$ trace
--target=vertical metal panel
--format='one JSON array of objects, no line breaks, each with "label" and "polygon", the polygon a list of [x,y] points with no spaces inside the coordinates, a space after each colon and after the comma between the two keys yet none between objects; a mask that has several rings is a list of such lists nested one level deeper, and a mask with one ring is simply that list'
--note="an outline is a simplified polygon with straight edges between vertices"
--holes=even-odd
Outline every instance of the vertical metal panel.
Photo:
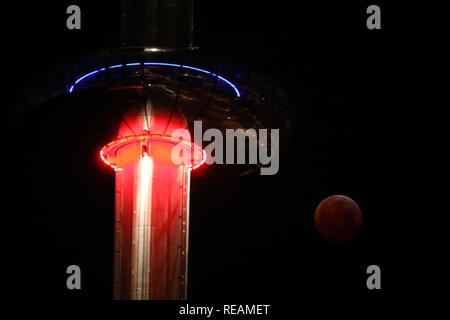
[{"label": "vertical metal panel", "polygon": [[122,46],[136,46],[173,48],[172,49],[188,48],[192,46],[193,32],[193,0],[122,0],[121,4],[120,21],[119,41]]}]

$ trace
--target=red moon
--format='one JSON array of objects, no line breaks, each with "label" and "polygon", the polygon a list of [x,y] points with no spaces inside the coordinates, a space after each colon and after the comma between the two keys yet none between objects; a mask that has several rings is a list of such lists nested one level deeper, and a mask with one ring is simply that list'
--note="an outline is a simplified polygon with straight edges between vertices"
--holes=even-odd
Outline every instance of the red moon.
[{"label": "red moon", "polygon": [[316,229],[322,237],[331,242],[346,242],[352,240],[360,230],[362,222],[361,210],[355,201],[348,197],[343,195],[333,195],[322,200],[316,209],[314,219]]}]

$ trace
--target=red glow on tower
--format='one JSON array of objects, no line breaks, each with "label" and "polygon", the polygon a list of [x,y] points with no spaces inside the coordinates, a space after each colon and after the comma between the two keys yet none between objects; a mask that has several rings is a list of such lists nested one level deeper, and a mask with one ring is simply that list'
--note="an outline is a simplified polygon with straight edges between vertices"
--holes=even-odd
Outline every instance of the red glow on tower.
[{"label": "red glow on tower", "polygon": [[[188,232],[189,215],[190,172],[205,162],[206,154],[200,147],[190,142],[172,137],[173,130],[186,128],[185,119],[178,113],[169,114],[156,90],[144,108],[136,108],[125,114],[116,139],[104,146],[100,152],[101,160],[116,170],[115,205],[114,285],[114,299],[185,299],[187,284]],[[189,155],[189,161],[177,162],[173,160],[174,148],[182,155]]]}]

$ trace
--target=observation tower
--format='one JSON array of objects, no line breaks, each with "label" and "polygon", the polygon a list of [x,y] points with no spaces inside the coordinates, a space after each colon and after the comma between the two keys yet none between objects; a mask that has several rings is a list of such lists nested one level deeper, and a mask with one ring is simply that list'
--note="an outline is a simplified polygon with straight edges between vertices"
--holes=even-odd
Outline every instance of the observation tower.
[{"label": "observation tower", "polygon": [[[97,149],[91,151],[115,172],[114,254],[113,265],[113,299],[157,300],[187,299],[189,236],[189,202],[191,175],[201,170],[204,185],[243,175],[259,168],[259,165],[206,165],[207,156],[201,146],[176,135],[178,131],[185,130],[194,136],[194,121],[202,121],[203,131],[213,127],[223,132],[227,129],[280,128],[280,148],[287,144],[292,126],[288,101],[282,89],[273,81],[258,73],[242,71],[232,64],[203,53],[193,45],[193,0],[164,1],[148,0],[123,0],[121,5],[117,38],[120,46],[100,51],[54,66],[25,89],[18,110],[17,119],[24,118],[29,110],[51,104],[76,109],[86,108],[87,112],[101,113],[102,120],[96,133]],[[180,162],[174,161],[173,152],[190,156]]]}]

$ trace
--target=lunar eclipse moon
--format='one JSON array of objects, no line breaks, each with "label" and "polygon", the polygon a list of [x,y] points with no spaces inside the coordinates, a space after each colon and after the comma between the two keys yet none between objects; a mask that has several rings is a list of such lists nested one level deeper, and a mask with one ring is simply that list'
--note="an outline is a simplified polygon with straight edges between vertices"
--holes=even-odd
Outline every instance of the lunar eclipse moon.
[{"label": "lunar eclipse moon", "polygon": [[314,219],[315,226],[320,235],[327,241],[341,243],[350,241],[356,236],[360,229],[362,224],[362,216],[361,211],[357,203],[347,196],[341,195],[333,195],[322,200],[316,209]]}]

